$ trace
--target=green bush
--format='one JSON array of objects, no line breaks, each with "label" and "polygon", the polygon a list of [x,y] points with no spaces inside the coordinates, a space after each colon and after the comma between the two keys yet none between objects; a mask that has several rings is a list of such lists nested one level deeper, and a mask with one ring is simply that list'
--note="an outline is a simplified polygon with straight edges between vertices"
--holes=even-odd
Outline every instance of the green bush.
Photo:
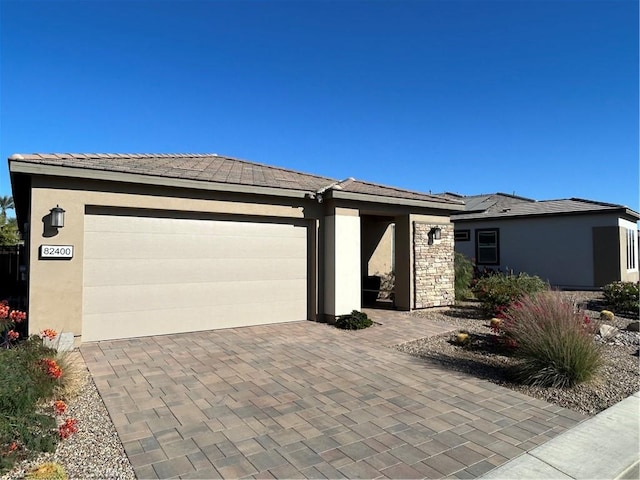
[{"label": "green bush", "polygon": [[501,315],[509,305],[526,295],[531,295],[548,289],[548,285],[536,276],[532,276],[522,273],[518,275],[504,275],[500,273],[481,278],[472,289],[476,296],[482,303],[482,307],[485,313],[489,316]]},{"label": "green bush", "polygon": [[336,327],[343,329],[353,330],[362,329],[370,327],[373,323],[368,317],[365,313],[354,310],[351,313],[351,314],[339,316],[336,321]]},{"label": "green bush", "polygon": [[[0,453],[0,473],[8,469],[27,452],[54,451],[58,438],[55,419],[38,411],[38,406],[42,401],[52,400],[60,383],[59,379],[52,378],[42,364],[42,359],[54,359],[56,351],[44,346],[40,337],[33,336],[9,349],[0,349]],[[13,449],[16,445],[20,445],[20,449]]]},{"label": "green bush", "polygon": [[505,336],[515,344],[514,354],[521,360],[516,368],[516,377],[522,382],[533,385],[549,387],[570,387],[590,379],[601,365],[601,357],[600,350],[593,337],[595,326],[582,310],[577,309],[575,304],[562,298],[559,293],[551,291],[532,296],[526,296],[514,304],[507,310],[501,328]]},{"label": "green bush", "polygon": [[616,313],[629,313],[638,314],[640,309],[639,294],[639,282],[614,282],[605,286],[603,290],[605,300]]},{"label": "green bush", "polygon": [[456,300],[463,300],[469,297],[471,292],[470,287],[473,276],[473,265],[470,260],[466,258],[463,254],[456,252],[454,259],[455,283],[455,296]]}]

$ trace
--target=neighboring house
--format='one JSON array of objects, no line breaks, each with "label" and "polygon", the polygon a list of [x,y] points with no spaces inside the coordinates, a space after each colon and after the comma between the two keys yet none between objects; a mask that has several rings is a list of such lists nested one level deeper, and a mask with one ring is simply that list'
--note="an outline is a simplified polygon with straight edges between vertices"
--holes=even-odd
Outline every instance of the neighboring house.
[{"label": "neighboring house", "polygon": [[486,268],[517,273],[522,272],[539,276],[554,286],[560,287],[589,289],[603,286],[617,280],[638,281],[638,213],[624,206],[576,198],[557,200],[539,201],[501,193],[472,196],[463,196],[447,193],[442,198],[462,200],[465,204],[465,211],[453,213],[452,217],[455,227],[455,250],[474,260],[479,270]]},{"label": "neighboring house", "polygon": [[[325,321],[361,308],[362,278],[371,272],[370,262],[381,243],[390,242],[387,232],[393,231],[393,261],[380,267],[395,269],[395,307],[405,310],[453,304],[453,229],[449,215],[464,208],[461,201],[348,179],[342,181],[215,155],[35,154],[10,156],[9,167],[18,221],[25,236],[28,277],[28,309],[30,334],[48,328],[75,334],[76,342],[194,331],[309,319]],[[63,209],[63,226],[55,226]]]}]

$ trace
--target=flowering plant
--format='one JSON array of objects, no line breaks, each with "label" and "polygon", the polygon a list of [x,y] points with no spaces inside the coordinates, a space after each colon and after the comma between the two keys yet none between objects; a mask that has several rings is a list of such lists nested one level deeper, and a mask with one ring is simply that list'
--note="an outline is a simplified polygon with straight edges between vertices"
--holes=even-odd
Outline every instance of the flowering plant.
[{"label": "flowering plant", "polygon": [[40,361],[40,363],[43,367],[45,371],[51,378],[58,379],[62,376],[62,370],[56,361],[52,359],[45,358]]},{"label": "flowering plant", "polygon": [[56,415],[61,415],[66,411],[67,407],[66,403],[64,401],[60,400],[56,400],[53,405],[54,411]]},{"label": "flowering plant", "polygon": [[11,308],[7,300],[2,300],[0,303],[0,347],[9,348],[20,336],[18,332],[14,330],[17,324],[22,323],[26,318],[26,313],[22,311]]},{"label": "flowering plant", "polygon": [[56,331],[52,329],[45,329],[40,332],[42,337],[51,340],[55,338],[58,335]]},{"label": "flowering plant", "polygon": [[77,424],[77,420],[71,418],[67,418],[63,424],[58,429],[60,437],[64,440],[74,433],[78,432]]}]

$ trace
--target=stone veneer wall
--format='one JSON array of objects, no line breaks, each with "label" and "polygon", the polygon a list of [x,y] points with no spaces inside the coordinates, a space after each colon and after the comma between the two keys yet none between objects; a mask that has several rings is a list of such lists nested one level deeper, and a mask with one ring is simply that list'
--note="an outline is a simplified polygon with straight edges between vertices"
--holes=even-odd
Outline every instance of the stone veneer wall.
[{"label": "stone veneer wall", "polygon": [[[414,222],[414,290],[415,308],[423,308],[453,305],[455,300],[454,271],[454,235],[453,224],[435,224]],[[435,227],[441,228],[441,239],[433,241],[432,245],[428,245],[428,232]]]}]

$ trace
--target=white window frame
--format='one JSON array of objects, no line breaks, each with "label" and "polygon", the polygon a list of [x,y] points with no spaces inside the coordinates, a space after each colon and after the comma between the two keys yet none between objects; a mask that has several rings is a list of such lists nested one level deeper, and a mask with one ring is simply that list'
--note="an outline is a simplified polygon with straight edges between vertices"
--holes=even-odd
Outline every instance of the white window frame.
[{"label": "white window frame", "polygon": [[637,230],[633,229],[626,229],[626,261],[627,271],[634,271],[638,269],[638,265]]}]

